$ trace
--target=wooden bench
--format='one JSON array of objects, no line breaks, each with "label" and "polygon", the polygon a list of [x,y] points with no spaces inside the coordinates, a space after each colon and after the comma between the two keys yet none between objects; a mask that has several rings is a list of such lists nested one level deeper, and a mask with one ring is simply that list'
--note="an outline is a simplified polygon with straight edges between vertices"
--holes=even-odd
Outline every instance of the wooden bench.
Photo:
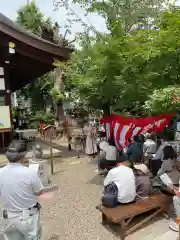
[{"label": "wooden bench", "polygon": [[[139,202],[123,205],[118,206],[120,207],[112,208],[107,208],[102,205],[99,205],[95,208],[98,209],[102,214],[102,224],[104,225],[108,225],[108,223],[115,223],[120,225],[120,230],[118,234],[121,239],[124,240],[126,236],[133,232],[138,228],[149,221],[154,217],[159,214],[163,214],[163,213],[167,212],[169,206],[172,200],[172,197],[159,193],[155,193],[148,199],[143,200]],[[146,212],[150,212],[148,216],[144,217],[143,220],[142,220],[131,227],[129,227],[129,225],[134,218],[135,217]]]}]

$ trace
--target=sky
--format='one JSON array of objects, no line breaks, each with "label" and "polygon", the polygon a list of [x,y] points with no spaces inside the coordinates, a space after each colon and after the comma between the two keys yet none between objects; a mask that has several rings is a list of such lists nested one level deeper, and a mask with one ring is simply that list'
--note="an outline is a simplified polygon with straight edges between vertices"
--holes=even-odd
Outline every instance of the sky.
[{"label": "sky", "polygon": [[[47,17],[51,17],[51,18],[54,22],[58,22],[60,26],[60,30],[62,34],[66,31],[65,30],[64,26],[68,24],[67,19],[67,12],[65,9],[61,8],[59,10],[55,11],[54,10],[53,4],[53,0],[36,0],[36,4]],[[0,12],[13,20],[15,20],[16,17],[16,13],[19,8],[25,4],[26,4],[27,0],[0,0],[0,5],[1,7]],[[92,15],[87,18],[83,16],[83,11],[80,7],[79,5],[73,5],[72,8],[75,13],[81,18],[82,18],[84,22],[88,23],[89,20],[95,28],[98,30],[103,31],[106,29],[104,20],[100,17],[95,15]],[[67,36],[69,39],[73,39],[76,33],[79,32],[83,32],[83,27],[79,24],[77,23],[72,26],[71,31],[71,35]]]},{"label": "sky", "polygon": [[[66,31],[65,30],[64,26],[68,24],[67,19],[67,11],[61,7],[58,11],[54,11],[53,3],[53,0],[36,0],[37,5],[45,15],[46,16],[51,18],[54,22],[58,22],[60,27],[60,31],[62,34]],[[26,4],[27,0],[0,0],[1,12],[2,13],[13,20],[15,20],[16,16],[16,13],[19,8],[25,4]],[[81,18],[82,18],[84,22],[88,23],[90,22],[97,30],[102,31],[106,31],[105,23],[103,19],[99,16],[95,15],[90,15],[87,19],[84,15],[83,9],[81,9],[79,5],[73,5],[72,8],[75,13]],[[72,26],[71,31],[71,35],[67,35],[67,39],[73,40],[76,33],[79,32],[83,32],[83,28],[80,24],[76,23]],[[176,0],[179,6],[180,0]]]}]

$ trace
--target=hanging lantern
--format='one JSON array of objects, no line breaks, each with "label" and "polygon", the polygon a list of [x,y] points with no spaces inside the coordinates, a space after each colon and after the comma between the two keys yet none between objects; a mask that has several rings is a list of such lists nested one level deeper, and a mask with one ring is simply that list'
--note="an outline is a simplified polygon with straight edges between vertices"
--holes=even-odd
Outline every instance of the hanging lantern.
[{"label": "hanging lantern", "polygon": [[9,42],[9,53],[11,54],[15,54],[15,48],[16,46],[14,42]]}]

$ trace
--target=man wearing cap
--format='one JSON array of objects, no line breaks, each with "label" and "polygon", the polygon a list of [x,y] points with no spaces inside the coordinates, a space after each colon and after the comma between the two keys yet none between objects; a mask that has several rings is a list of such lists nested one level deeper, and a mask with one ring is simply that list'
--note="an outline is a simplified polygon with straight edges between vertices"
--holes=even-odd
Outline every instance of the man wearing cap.
[{"label": "man wearing cap", "polygon": [[143,152],[145,156],[150,155],[148,154],[152,155],[156,153],[157,147],[156,143],[153,139],[153,137],[150,133],[146,133],[145,137],[146,141],[144,143],[143,148]]},{"label": "man wearing cap", "polygon": [[17,140],[10,144],[6,153],[6,156],[9,161],[9,164],[0,170],[0,195],[3,205],[3,217],[0,232],[0,236],[3,234],[7,240],[26,240],[31,239],[36,240],[40,239],[40,205],[37,200],[37,196],[41,195],[43,190],[43,186],[36,172],[28,167],[23,166],[25,155],[26,155],[27,147],[26,142]]},{"label": "man wearing cap", "polygon": [[141,200],[145,200],[143,199],[149,198],[150,195],[152,191],[152,189],[150,177],[149,171],[146,165],[140,162],[138,163],[137,163],[133,166],[134,170],[134,173],[136,181],[135,180],[136,186],[136,201]]}]

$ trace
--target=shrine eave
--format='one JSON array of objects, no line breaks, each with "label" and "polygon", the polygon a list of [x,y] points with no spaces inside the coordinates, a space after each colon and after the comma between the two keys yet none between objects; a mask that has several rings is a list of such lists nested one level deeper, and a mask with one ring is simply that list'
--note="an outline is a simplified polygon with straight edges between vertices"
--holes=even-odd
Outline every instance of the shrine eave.
[{"label": "shrine eave", "polygon": [[[66,47],[56,45],[41,38],[37,36],[26,30],[9,19],[0,13],[0,53],[1,51],[0,59],[0,63],[8,63],[9,75],[9,86],[12,91],[15,91],[41,76],[47,72],[52,70],[54,68],[53,63],[55,58],[61,61],[67,61],[73,51],[73,49]],[[9,43],[12,42],[15,44],[15,54],[9,54]]]}]

